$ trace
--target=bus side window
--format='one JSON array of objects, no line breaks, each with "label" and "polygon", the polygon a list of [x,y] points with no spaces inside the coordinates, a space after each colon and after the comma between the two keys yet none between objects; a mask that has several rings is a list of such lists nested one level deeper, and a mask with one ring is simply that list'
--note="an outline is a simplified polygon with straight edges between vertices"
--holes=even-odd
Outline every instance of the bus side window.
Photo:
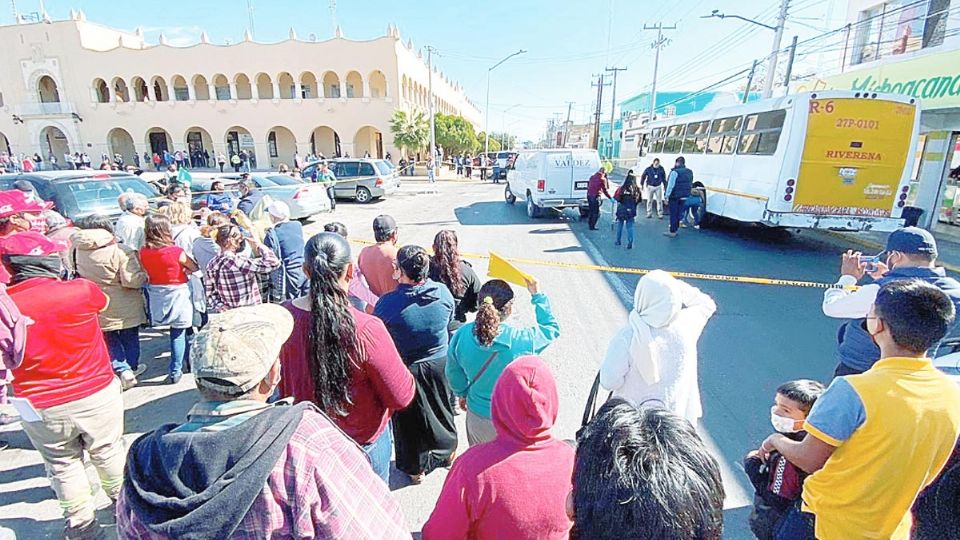
[{"label": "bus side window", "polygon": [[653,140],[652,153],[661,153],[663,150],[665,140],[664,135],[667,128],[658,128],[653,131],[652,136]]},{"label": "bus side window", "polygon": [[744,127],[737,154],[772,155],[776,152],[786,113],[783,109],[747,115]]},{"label": "bus side window", "polygon": [[711,126],[710,135],[708,139],[706,152],[709,154],[733,154],[736,147],[736,143],[742,123],[744,117],[737,116],[724,118],[714,120]]},{"label": "bus side window", "polygon": [[682,145],[685,125],[672,125],[667,130],[667,136],[663,146],[663,152],[668,153],[680,153]]},{"label": "bus side window", "polygon": [[707,133],[710,121],[703,121],[694,123],[688,124],[686,128],[686,137],[683,144],[682,153],[686,154],[697,153],[702,153],[706,150],[707,142]]}]

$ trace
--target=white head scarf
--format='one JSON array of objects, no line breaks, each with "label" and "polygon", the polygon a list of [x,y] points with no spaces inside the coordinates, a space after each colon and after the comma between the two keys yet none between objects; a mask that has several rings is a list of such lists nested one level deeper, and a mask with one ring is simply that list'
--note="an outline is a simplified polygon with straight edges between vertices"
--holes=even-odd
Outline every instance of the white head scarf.
[{"label": "white head scarf", "polygon": [[629,325],[633,331],[629,352],[632,364],[647,383],[654,384],[660,381],[660,359],[653,346],[652,328],[661,328],[669,324],[682,309],[681,292],[674,277],[665,271],[655,270],[642,277],[636,287],[634,299],[634,308],[629,315]]}]

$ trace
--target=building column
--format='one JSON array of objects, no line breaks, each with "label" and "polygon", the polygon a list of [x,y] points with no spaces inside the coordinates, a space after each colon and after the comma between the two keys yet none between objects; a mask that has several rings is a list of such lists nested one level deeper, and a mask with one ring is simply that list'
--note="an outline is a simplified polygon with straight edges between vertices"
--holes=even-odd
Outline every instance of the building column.
[{"label": "building column", "polygon": [[295,95],[292,97],[295,99],[301,99],[303,95],[302,85],[301,81],[297,80],[295,83]]},{"label": "building column", "polygon": [[176,96],[174,87],[172,81],[168,81],[167,84],[168,101],[176,101]]},{"label": "building column", "polygon": [[210,99],[214,101],[218,100],[218,98],[215,85],[211,82],[209,82],[208,85],[208,93],[210,97]]},{"label": "building column", "polygon": [[116,90],[116,89],[113,83],[109,83],[111,84],[108,84],[109,98],[109,102],[112,103],[116,103],[117,101],[118,96]]},{"label": "building column", "polygon": [[154,85],[152,84],[147,84],[147,98],[151,101],[155,102],[158,101],[157,98]]},{"label": "building column", "polygon": [[946,184],[942,179],[945,173],[945,161],[949,153],[950,131],[935,131],[927,133],[923,159],[918,175],[917,196],[913,205],[924,210],[920,225],[931,229],[937,222],[940,208]]},{"label": "building column", "polygon": [[369,79],[363,79],[362,88],[362,93],[363,93],[362,97],[368,98],[372,97],[372,92],[371,94],[370,88]]},{"label": "building column", "polygon": [[237,98],[237,87],[235,82],[231,81],[229,84],[230,98],[232,100],[236,100]]},{"label": "building column", "polygon": [[258,86],[254,81],[251,85],[251,99],[254,100],[259,100],[260,96],[259,95],[259,90]]},{"label": "building column", "polygon": [[279,81],[275,79],[276,80],[272,80],[272,84],[273,92],[274,99],[280,99],[281,97],[280,90]]},{"label": "building column", "polygon": [[189,101],[195,101],[196,97],[195,88],[193,84],[189,84],[187,85],[188,93],[188,97]]}]

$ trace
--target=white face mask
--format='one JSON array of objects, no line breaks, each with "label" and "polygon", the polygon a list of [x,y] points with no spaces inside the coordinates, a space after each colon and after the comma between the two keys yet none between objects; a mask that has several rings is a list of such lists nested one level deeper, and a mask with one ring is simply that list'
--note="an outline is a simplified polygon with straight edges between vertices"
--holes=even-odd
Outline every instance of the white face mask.
[{"label": "white face mask", "polygon": [[797,433],[799,430],[795,428],[796,421],[794,419],[781,416],[776,414],[772,408],[771,413],[771,424],[776,431],[780,433]]}]

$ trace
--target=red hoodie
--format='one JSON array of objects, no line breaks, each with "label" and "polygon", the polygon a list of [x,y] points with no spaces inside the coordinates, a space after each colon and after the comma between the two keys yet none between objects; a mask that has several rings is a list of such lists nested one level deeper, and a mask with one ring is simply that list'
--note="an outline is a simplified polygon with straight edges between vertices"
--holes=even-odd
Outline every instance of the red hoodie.
[{"label": "red hoodie", "polygon": [[472,447],[456,460],[446,480],[436,506],[422,531],[423,540],[460,538],[481,539],[506,538],[513,539],[568,539],[572,523],[566,515],[565,502],[570,491],[575,449],[566,443],[553,437],[549,431],[556,421],[559,405],[555,380],[546,364],[537,356],[523,356],[510,363],[499,377],[492,395],[492,420],[498,436],[494,441]]}]

